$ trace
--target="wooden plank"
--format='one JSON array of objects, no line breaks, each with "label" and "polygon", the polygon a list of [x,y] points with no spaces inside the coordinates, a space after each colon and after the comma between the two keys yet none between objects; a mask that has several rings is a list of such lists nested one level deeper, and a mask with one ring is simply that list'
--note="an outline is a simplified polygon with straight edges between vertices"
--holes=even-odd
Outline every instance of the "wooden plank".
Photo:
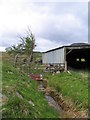
[{"label": "wooden plank", "polygon": [[61,48],[60,50],[60,65],[61,63]]}]

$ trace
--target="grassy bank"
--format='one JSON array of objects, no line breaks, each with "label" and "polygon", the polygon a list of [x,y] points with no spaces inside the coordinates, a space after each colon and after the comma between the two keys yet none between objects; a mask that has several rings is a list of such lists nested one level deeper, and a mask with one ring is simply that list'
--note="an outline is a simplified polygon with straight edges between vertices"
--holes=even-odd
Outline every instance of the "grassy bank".
[{"label": "grassy bank", "polygon": [[28,77],[25,73],[21,73],[18,69],[15,69],[10,63],[6,62],[3,61],[2,68],[2,81],[3,83],[2,88],[4,97],[3,102],[2,111],[4,119],[5,118],[57,118],[58,116],[58,112],[55,110],[49,107],[48,103],[45,98],[43,94],[44,93],[38,92],[38,83],[36,81],[32,81],[29,76]]},{"label": "grassy bank", "polygon": [[37,74],[35,73],[42,74],[44,78],[48,80],[48,85],[57,92],[61,95],[68,101],[70,101],[68,100],[72,101],[77,109],[78,110],[84,110],[88,109],[88,71],[83,71],[85,70],[80,71],[74,70],[70,71],[70,73],[66,72],[63,72],[59,74],[54,74],[54,75],[47,72],[48,73],[44,73],[42,68],[44,67],[40,65],[36,68],[40,68],[39,69],[35,69],[34,71],[33,67],[34,69],[36,65],[32,67],[31,72]]},{"label": "grassy bank", "polygon": [[70,71],[70,73],[62,73],[53,75],[47,74],[49,75],[45,74],[45,78],[48,79],[49,86],[51,87],[59,93],[63,95],[61,96],[67,97],[65,98],[69,100],[71,99],[74,103],[77,109],[80,110],[84,110],[88,108],[88,72],[78,71]]},{"label": "grassy bank", "polygon": [[[4,99],[3,110],[2,108],[3,113],[3,117],[10,118],[8,117],[17,118],[56,118],[59,116],[57,111],[49,107],[47,102],[43,94],[44,93],[38,92],[38,84],[36,81],[32,81],[28,75],[24,73],[21,73],[17,65],[17,68],[14,68],[6,59],[9,57],[5,58],[7,56],[5,55],[3,63],[2,71],[3,75],[3,95],[7,96],[6,97],[5,101]],[[72,105],[72,101],[78,111],[83,111],[87,109],[88,109],[88,72],[86,71],[70,71],[70,73],[64,72],[63,72],[59,74],[54,74],[46,73],[43,71],[45,67],[45,66],[38,64],[32,64],[30,68],[30,73],[38,74],[42,74],[44,78],[48,80],[48,85],[54,90],[59,94],[62,95],[65,100],[69,102],[70,100]],[[28,71],[27,69],[26,71]]]}]

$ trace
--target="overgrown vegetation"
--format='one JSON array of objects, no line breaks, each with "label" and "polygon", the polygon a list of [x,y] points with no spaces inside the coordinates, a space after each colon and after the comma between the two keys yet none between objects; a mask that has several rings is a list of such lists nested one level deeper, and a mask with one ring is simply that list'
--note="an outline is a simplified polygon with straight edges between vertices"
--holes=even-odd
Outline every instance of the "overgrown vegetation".
[{"label": "overgrown vegetation", "polygon": [[2,76],[3,74],[2,81],[3,83],[2,88],[4,97],[3,102],[2,110],[3,116],[3,118],[58,118],[58,112],[55,110],[49,107],[48,103],[45,98],[43,93],[42,92],[38,92],[38,83],[35,81],[31,80],[29,76],[23,72],[19,71],[18,69],[13,67],[11,64],[4,60],[3,62],[2,69]]},{"label": "overgrown vegetation", "polygon": [[62,73],[54,75],[48,74],[49,75],[45,74],[45,77],[48,81],[49,86],[53,88],[55,90],[60,94],[65,97],[65,99],[69,100],[73,100],[72,101],[75,105],[78,111],[79,110],[84,110],[88,109],[88,72],[78,71],[74,72],[76,71],[70,71],[70,73]]}]

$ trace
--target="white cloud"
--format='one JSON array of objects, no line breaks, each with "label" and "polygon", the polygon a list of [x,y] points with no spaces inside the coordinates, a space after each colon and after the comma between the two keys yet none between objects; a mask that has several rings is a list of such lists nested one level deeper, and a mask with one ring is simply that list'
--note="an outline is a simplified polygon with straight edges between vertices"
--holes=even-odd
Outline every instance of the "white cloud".
[{"label": "white cloud", "polygon": [[53,49],[62,45],[62,43],[60,42],[53,41],[46,39],[41,38],[37,38],[36,42],[37,46],[35,49],[35,52],[37,50],[38,51],[42,51],[43,52],[48,50]]},{"label": "white cloud", "polygon": [[[24,1],[18,0],[13,1],[13,3],[11,0],[5,1],[7,0],[4,0],[0,6],[0,17],[1,15],[0,20],[0,33],[2,33],[8,31],[12,32],[13,31],[21,32],[25,30],[27,26],[31,26],[32,30],[36,31],[34,32],[39,31],[39,33],[42,29],[43,20],[45,17],[45,16],[40,14],[38,11],[34,11],[33,8],[34,5],[31,3],[29,3],[29,6],[25,5],[27,6],[23,5],[25,4]],[[24,8],[25,6],[26,8]]]},{"label": "white cloud", "polygon": [[[35,3],[28,0],[1,0],[0,7],[0,44],[2,39],[2,47],[7,47],[15,43],[15,45],[18,41],[17,37],[17,33],[22,34],[24,33],[27,27],[27,26],[31,26],[31,28],[34,34],[35,34],[37,46],[36,50],[45,51],[45,50],[54,48],[69,42],[75,42],[76,39],[77,43],[79,39],[86,42],[87,40],[87,16],[87,6],[86,2],[85,5],[81,3],[77,4],[75,2],[75,5],[71,3],[67,4],[67,3],[61,5],[56,3]],[[65,41],[66,39],[71,41]]]}]

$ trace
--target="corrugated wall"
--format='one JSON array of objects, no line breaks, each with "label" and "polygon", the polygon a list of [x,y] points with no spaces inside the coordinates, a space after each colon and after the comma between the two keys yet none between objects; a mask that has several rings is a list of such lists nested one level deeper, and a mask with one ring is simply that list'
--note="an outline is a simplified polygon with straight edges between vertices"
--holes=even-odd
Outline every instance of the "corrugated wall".
[{"label": "corrugated wall", "polygon": [[42,60],[43,64],[57,64],[55,63],[64,64],[65,63],[64,54],[64,48],[60,48],[62,49],[59,49],[45,53],[42,53]]}]

